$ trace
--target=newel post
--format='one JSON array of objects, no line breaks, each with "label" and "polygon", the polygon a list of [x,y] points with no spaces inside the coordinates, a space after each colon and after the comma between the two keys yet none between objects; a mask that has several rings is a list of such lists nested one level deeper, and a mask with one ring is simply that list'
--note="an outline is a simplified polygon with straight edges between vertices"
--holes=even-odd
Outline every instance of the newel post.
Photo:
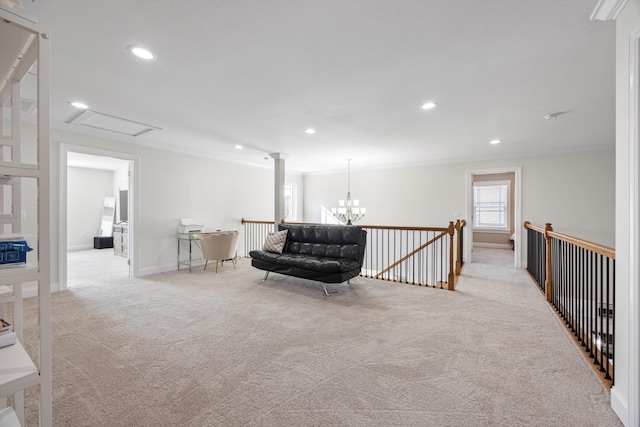
[{"label": "newel post", "polygon": [[454,240],[455,226],[453,221],[450,221],[448,229],[448,233],[450,237],[449,254],[449,266],[448,281],[448,285],[447,290],[455,290],[455,284],[454,261]]},{"label": "newel post", "polygon": [[545,235],[545,252],[546,268],[545,289],[545,293],[547,302],[551,302],[552,298],[551,283],[551,243],[550,238],[548,233],[553,231],[551,223],[546,223],[544,237]]},{"label": "newel post", "polygon": [[461,264],[462,266],[461,257],[462,250],[461,245],[461,223],[460,219],[458,219],[455,224],[455,228],[457,235],[457,242],[456,249],[457,247],[456,260],[455,273],[456,275],[460,275],[461,271]]}]

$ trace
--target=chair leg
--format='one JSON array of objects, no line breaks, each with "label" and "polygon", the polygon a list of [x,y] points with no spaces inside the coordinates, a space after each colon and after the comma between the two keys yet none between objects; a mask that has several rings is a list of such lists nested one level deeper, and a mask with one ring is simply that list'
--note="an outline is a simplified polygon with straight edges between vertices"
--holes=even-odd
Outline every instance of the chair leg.
[{"label": "chair leg", "polygon": [[205,260],[205,263],[204,270],[206,270],[208,262],[208,260]]},{"label": "chair leg", "polygon": [[233,258],[231,259],[234,269],[236,269],[236,263],[234,259]]},{"label": "chair leg", "polygon": [[218,271],[218,260],[216,260],[216,274]]},{"label": "chair leg", "polygon": [[324,293],[326,294],[324,295],[328,297],[330,296],[328,292],[327,293],[326,285],[323,283],[322,282]]},{"label": "chair leg", "polygon": [[264,279],[263,277],[263,282],[266,282],[270,272],[268,270],[265,274]]}]

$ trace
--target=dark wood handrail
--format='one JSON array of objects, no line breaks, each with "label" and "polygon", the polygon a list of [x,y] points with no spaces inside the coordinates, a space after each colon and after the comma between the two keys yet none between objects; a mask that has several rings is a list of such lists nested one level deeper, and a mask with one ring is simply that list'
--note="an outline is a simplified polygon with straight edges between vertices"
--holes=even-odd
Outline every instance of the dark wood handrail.
[{"label": "dark wood handrail", "polygon": [[528,221],[525,221],[524,224],[524,228],[527,229],[531,229],[540,233],[543,234],[545,233],[545,229],[540,227],[535,226]]},{"label": "dark wood handrail", "polygon": [[573,244],[581,248],[583,248],[615,260],[615,249],[581,239],[552,231],[548,232],[548,236]]},{"label": "dark wood handrail", "polygon": [[242,224],[248,223],[255,224],[272,224],[275,222],[271,221],[264,221],[252,220],[248,220],[244,218],[242,218],[241,221]]},{"label": "dark wood handrail", "polygon": [[[363,228],[374,229],[397,230],[408,231],[423,231],[446,232],[450,231],[448,227],[428,227],[406,226],[391,226],[369,225],[359,225]],[[273,221],[267,221],[249,220],[242,217],[241,222],[243,224],[247,223],[258,224],[273,224]],[[283,220],[280,222],[284,224],[301,225],[314,225],[318,223],[306,222],[291,222]],[[461,225],[466,227],[466,221],[461,219]],[[340,224],[321,224],[324,225],[342,225]]]},{"label": "dark wood handrail", "polygon": [[581,248],[586,249],[615,260],[615,249],[610,247],[605,246],[582,239],[571,236],[553,231],[547,231],[543,228],[533,226],[529,221],[525,221],[524,226],[525,227],[546,235],[546,236],[555,238],[575,245]]},{"label": "dark wood handrail", "polygon": [[[449,228],[447,227],[426,227],[404,226],[390,226],[368,225],[359,225],[360,227],[370,229],[398,230],[405,231],[421,231],[448,232]],[[289,222],[283,220],[282,222],[283,224],[306,225],[314,225],[318,223],[302,222]],[[324,225],[343,225],[341,224],[321,224]]]},{"label": "dark wood handrail", "polygon": [[442,232],[446,232],[449,230],[448,227],[423,227],[401,226],[382,226],[362,225],[361,228],[376,229],[401,230],[402,231],[425,231]]}]

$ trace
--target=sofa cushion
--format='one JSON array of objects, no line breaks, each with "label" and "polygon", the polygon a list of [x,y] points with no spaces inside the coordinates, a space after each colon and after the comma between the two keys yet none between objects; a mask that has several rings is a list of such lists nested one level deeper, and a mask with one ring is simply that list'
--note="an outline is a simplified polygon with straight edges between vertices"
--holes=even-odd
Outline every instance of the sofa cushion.
[{"label": "sofa cushion", "polygon": [[347,258],[357,261],[361,264],[366,242],[366,233],[360,227],[354,226],[323,226],[278,224],[280,230],[289,230],[284,248],[283,253],[292,253],[309,255],[313,255],[318,257]]},{"label": "sofa cushion", "polygon": [[285,245],[288,230],[284,230],[276,232],[269,232],[266,238],[263,246],[263,250],[268,252],[277,253],[282,253]]},{"label": "sofa cushion", "polygon": [[303,254],[287,253],[283,253],[283,254],[275,258],[275,263],[279,265],[285,265],[318,272],[331,273],[345,272],[360,268],[360,264],[353,260],[345,258],[334,258]]},{"label": "sofa cushion", "polygon": [[249,256],[256,259],[267,262],[274,263],[275,265],[276,260],[281,254],[274,253],[261,250],[252,250],[254,251],[250,251]]},{"label": "sofa cushion", "polygon": [[310,242],[322,244],[363,244],[363,237],[361,227],[355,226],[331,226],[303,225],[279,224],[277,229],[281,230],[288,229],[289,233],[287,240],[289,242]]},{"label": "sofa cushion", "polygon": [[361,267],[358,262],[347,258],[342,258],[322,257],[311,255],[288,253],[278,254],[258,250],[251,251],[249,255],[253,258],[262,261],[282,265],[290,266],[313,271],[328,273],[336,273],[347,272]]}]

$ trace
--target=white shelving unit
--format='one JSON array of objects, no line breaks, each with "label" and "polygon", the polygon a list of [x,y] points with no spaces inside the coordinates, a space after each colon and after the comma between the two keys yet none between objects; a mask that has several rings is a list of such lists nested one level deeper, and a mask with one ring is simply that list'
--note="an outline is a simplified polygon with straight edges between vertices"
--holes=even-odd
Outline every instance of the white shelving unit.
[{"label": "white shelving unit", "polygon": [[[51,294],[50,283],[50,254],[49,101],[49,34],[38,27],[37,22],[12,9],[0,6],[0,239],[4,234],[21,233],[34,251],[28,254],[27,264],[0,265],[0,315],[6,319],[6,304],[12,304],[12,317],[7,320],[12,324],[17,337],[17,343],[0,349],[0,426],[25,426],[24,392],[28,387],[39,386],[39,420],[41,426],[52,426]],[[39,315],[38,323],[37,346],[30,342],[28,348],[38,348],[29,354],[23,345],[23,288],[37,286],[38,311]]]}]

